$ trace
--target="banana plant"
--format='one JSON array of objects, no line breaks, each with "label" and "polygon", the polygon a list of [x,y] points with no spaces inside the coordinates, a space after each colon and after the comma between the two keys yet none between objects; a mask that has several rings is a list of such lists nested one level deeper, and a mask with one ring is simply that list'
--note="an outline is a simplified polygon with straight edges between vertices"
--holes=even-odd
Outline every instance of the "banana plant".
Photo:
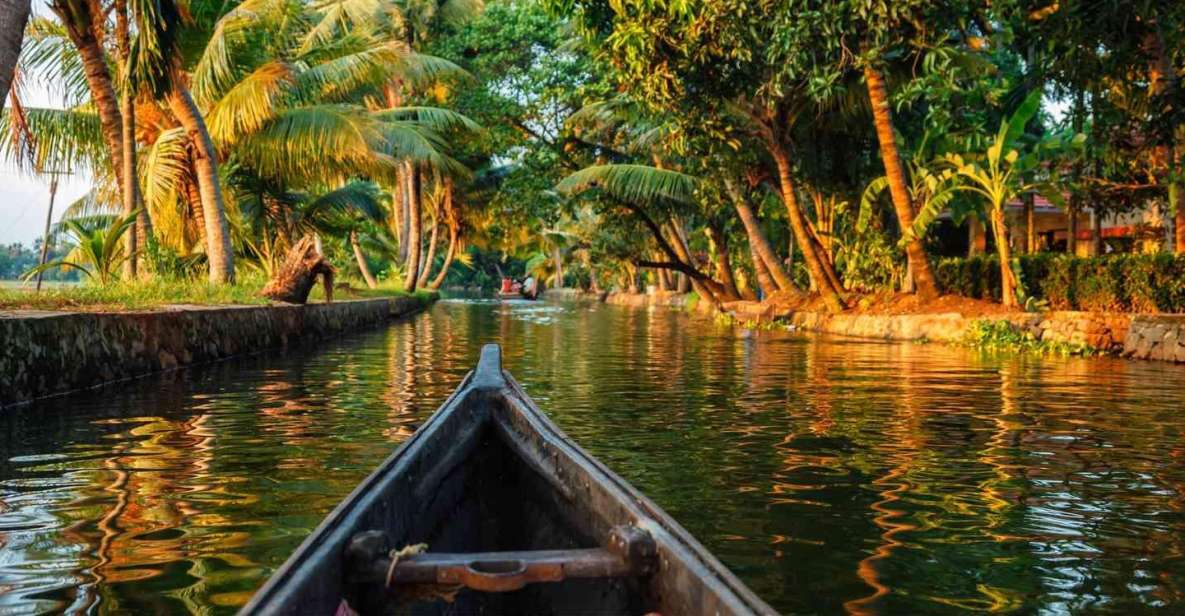
[{"label": "banana plant", "polygon": [[1040,90],[1032,92],[1011,116],[1002,121],[995,138],[984,153],[973,156],[948,154],[943,158],[960,182],[959,189],[982,197],[981,205],[993,231],[1001,269],[1002,299],[1005,306],[1017,307],[1024,295],[1023,283],[1011,258],[1005,209],[1008,203],[1027,192],[1036,192],[1055,204],[1064,207],[1064,198],[1052,179],[1052,163],[1063,151],[1080,146],[1086,137],[1081,134],[1070,136],[1059,134],[1038,138],[1025,135],[1025,126],[1039,110],[1041,95]]},{"label": "banana plant", "polygon": [[130,256],[124,249],[122,238],[135,222],[138,211],[122,217],[98,216],[62,220],[58,231],[67,234],[75,247],[63,258],[34,267],[24,273],[24,278],[29,279],[46,270],[58,268],[69,268],[79,270],[90,280],[105,285],[118,278],[120,267]]}]

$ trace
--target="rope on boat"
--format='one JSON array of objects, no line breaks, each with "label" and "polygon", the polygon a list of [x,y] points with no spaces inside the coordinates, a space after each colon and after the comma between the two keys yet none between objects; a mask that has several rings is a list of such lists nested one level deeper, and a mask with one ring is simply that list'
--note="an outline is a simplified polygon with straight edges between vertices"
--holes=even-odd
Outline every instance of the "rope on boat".
[{"label": "rope on boat", "polygon": [[404,557],[424,553],[429,546],[425,543],[419,543],[406,546],[399,549],[392,549],[389,553],[390,563],[387,571],[385,584],[387,588],[392,588],[393,577],[399,560]]},{"label": "rope on boat", "polygon": [[397,565],[400,559],[406,557],[424,553],[428,548],[427,543],[419,543],[392,550],[388,554],[391,561],[386,574],[386,588],[395,592],[400,598],[406,601],[420,601],[440,599],[452,604],[459,591],[464,588],[463,584],[452,585],[440,584],[392,584]]}]

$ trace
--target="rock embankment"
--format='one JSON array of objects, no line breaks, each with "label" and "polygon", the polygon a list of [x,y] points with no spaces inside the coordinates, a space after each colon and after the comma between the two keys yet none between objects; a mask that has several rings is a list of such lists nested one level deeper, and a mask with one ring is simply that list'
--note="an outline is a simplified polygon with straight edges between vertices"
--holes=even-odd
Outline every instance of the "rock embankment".
[{"label": "rock embankment", "polygon": [[314,341],[416,313],[435,300],[416,297],[389,298],[343,301],[326,304],[247,306],[174,306],[150,311],[94,313],[30,311],[0,312],[0,407],[175,368],[307,341]]}]

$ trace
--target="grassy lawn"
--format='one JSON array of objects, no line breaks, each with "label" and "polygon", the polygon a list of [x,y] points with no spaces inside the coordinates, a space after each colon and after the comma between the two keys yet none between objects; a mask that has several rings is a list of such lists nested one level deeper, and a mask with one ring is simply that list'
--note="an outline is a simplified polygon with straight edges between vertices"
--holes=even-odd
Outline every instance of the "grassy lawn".
[{"label": "grassy lawn", "polygon": [[[272,302],[258,294],[266,282],[261,276],[242,276],[235,285],[213,285],[203,281],[180,281],[157,279],[132,282],[119,282],[103,286],[89,283],[44,285],[40,293],[34,292],[32,286],[15,281],[0,281],[0,310],[113,311],[140,310],[175,304],[220,305],[265,305]],[[386,282],[375,289],[366,289],[364,284],[354,281],[344,281],[350,283],[350,289],[335,288],[334,299],[339,300],[399,296],[406,295],[399,286]],[[323,302],[324,295],[321,286],[317,284],[310,295],[310,302]],[[430,293],[419,291],[414,294],[426,296]]]}]

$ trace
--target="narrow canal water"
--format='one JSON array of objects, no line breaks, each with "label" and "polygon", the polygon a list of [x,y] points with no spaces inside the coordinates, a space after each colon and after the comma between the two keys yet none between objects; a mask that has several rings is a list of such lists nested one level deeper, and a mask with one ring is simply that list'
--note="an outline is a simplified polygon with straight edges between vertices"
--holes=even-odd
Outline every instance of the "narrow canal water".
[{"label": "narrow canal water", "polygon": [[785,613],[948,613],[961,610],[1030,613],[1185,612],[1185,367],[1104,359],[1017,357],[940,346],[828,340],[783,333],[744,333],[665,310],[456,300],[439,302],[427,315],[301,351],[261,355],[81,393],[6,412],[0,422],[0,612],[229,613],[238,608],[335,504],[426,417],[473,365],[483,342],[502,342],[508,369],[571,436],[664,507],[771,604]]}]

